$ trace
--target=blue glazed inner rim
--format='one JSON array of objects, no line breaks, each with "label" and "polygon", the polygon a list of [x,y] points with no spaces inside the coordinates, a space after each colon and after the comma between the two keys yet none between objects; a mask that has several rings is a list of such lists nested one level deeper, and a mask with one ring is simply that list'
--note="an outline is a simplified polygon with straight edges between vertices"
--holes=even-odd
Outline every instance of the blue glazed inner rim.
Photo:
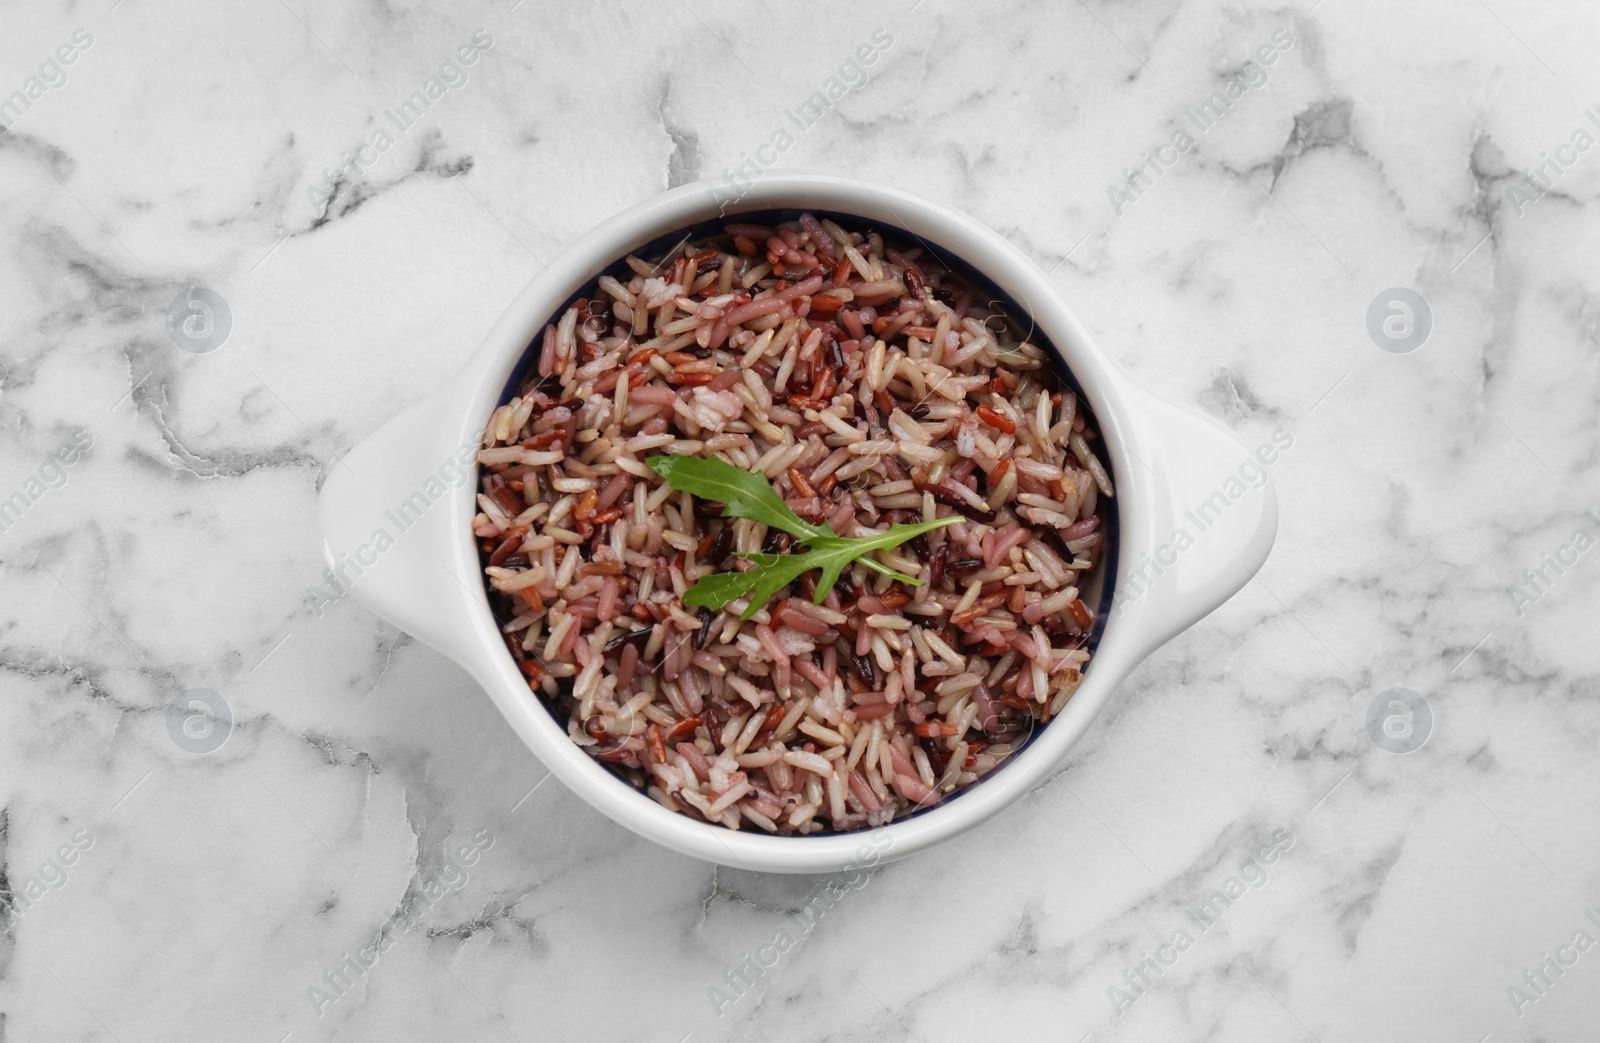
[{"label": "blue glazed inner rim", "polygon": [[[1030,309],[959,256],[896,225],[823,208],[791,208],[744,212],[705,220],[640,244],[626,253],[646,259],[667,254],[685,240],[696,242],[725,234],[723,227],[733,222],[771,226],[797,220],[803,212],[831,220],[847,229],[879,230],[887,245],[914,243],[982,295],[990,309],[1000,305],[1026,340],[1044,349],[1055,362],[1055,376],[1076,394],[1086,425],[1095,430],[1104,444],[1104,431],[1095,420],[1095,411],[1058,347],[1035,322]],[[1102,583],[1094,620],[1082,647],[1090,653],[1083,676],[1095,668],[1096,656],[1114,598],[1119,552],[1119,499],[1101,497],[1097,504],[1102,520],[1100,529],[1106,540],[1104,553],[1095,571]],[[537,366],[545,325],[554,324],[574,303],[599,297],[598,278],[608,273],[625,283],[636,273],[625,263],[625,254],[587,280],[540,324],[503,388],[495,409],[515,398],[528,373]],[[976,782],[943,796],[939,804],[896,816],[894,824],[929,813],[960,798],[1010,767],[1048,723],[1013,741],[1014,751],[999,765]],[[647,800],[651,799],[623,776],[621,768],[595,761],[631,792]],[[565,734],[568,723],[542,694],[531,692]],[[1116,489],[1122,489],[1121,475],[1109,453],[1100,455]],[[761,832],[760,836],[799,842],[808,837],[775,837]],[[831,830],[813,835],[819,837],[845,835]],[[725,827],[702,823],[711,829]]]}]

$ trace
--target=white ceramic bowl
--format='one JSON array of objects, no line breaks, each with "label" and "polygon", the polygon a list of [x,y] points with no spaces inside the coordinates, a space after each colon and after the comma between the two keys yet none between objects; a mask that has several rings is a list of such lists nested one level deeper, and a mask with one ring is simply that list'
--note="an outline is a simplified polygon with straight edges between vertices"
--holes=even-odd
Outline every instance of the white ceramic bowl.
[{"label": "white ceramic bowl", "polygon": [[[827,175],[764,176],[733,202],[726,187],[703,182],[668,192],[604,222],[576,242],[520,293],[455,377],[360,443],[330,472],[320,497],[325,554],[355,596],[386,619],[463,666],[489,694],[506,720],[542,763],[594,808],[637,833],[684,854],[738,868],[780,872],[833,872],[855,863],[902,858],[973,829],[1054,773],[1131,669],[1157,647],[1217,607],[1247,582],[1264,562],[1277,532],[1276,498],[1270,483],[1247,487],[1238,477],[1251,455],[1222,428],[1135,386],[1101,350],[1041,269],[999,235],[965,214],[895,189]],[[863,834],[781,837],[711,826],[667,810],[619,779],[577,747],[530,689],[506,650],[487,601],[471,527],[477,478],[471,457],[490,412],[505,398],[529,343],[568,299],[624,255],[690,225],[718,217],[789,208],[828,211],[910,234],[947,258],[953,255],[979,271],[1025,309],[1060,354],[1099,426],[1117,489],[1117,519],[1107,529],[1112,545],[1097,586],[1084,601],[1102,608],[1103,628],[1080,687],[1065,709],[999,769],[939,805],[874,832],[870,849]]]}]

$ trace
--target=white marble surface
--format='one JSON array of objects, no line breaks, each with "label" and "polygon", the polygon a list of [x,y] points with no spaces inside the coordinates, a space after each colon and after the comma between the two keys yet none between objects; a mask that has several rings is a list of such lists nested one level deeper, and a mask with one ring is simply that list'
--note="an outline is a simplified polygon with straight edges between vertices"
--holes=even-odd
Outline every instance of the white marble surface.
[{"label": "white marble surface", "polygon": [[[1600,149],[1561,152],[1600,100],[1595,10],[1553,0],[1048,3],[761,6],[694,0],[602,10],[540,3],[90,3],[9,3],[0,14],[0,98],[40,83],[0,144],[0,497],[23,496],[0,538],[0,861],[12,904],[0,924],[0,1007],[4,1040],[899,1040],[1587,1041],[1600,1037],[1600,948],[1583,954],[1537,999],[1523,974],[1583,931],[1598,942],[1600,909],[1600,644],[1594,637],[1600,558],[1575,532],[1600,535],[1600,395]],[[719,175],[755,149],[879,27],[894,39],[863,82],[778,160],[901,184],[974,213],[1040,259],[1113,355],[1147,384],[1223,419],[1249,447],[1284,429],[1295,441],[1277,466],[1283,531],[1259,582],[1147,661],[1059,776],[996,822],[930,855],[884,868],[803,933],[792,916],[823,881],[717,870],[641,842],[562,790],[529,755],[465,674],[346,599],[319,618],[315,493],[338,455],[454,369],[544,259],[610,213],[687,179]],[[330,184],[322,173],[354,152],[480,28],[491,41],[419,122]],[[226,342],[206,355],[180,350],[165,328],[169,302],[194,282],[219,292],[232,316]],[[1381,351],[1367,331],[1368,304],[1391,287],[1415,288],[1431,306],[1432,336],[1411,353]],[[1367,705],[1396,686],[1427,698],[1433,733],[1416,753],[1385,753],[1366,733]],[[220,692],[235,722],[219,750],[190,753],[169,732],[167,707],[194,687]],[[1207,931],[1188,915],[1278,831],[1285,851]],[[1109,189],[1186,125],[1194,144],[1119,213]],[[720,1015],[707,990],[787,930],[795,944]],[[1182,931],[1191,944],[1140,993],[1123,975]],[[380,938],[387,950],[332,1003],[327,971]],[[1238,78],[1229,116],[1204,132],[1185,115]],[[1547,554],[1574,559],[1520,604],[1511,595]],[[1519,173],[1562,155],[1538,200]],[[1243,63],[1281,31],[1291,40],[1266,68]],[[39,72],[60,46],[73,62]]]}]

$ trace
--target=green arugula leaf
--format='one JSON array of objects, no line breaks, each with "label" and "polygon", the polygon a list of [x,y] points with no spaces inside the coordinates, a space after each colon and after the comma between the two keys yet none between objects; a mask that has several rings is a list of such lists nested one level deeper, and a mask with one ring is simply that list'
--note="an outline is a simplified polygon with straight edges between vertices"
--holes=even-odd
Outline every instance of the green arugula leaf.
[{"label": "green arugula leaf", "polygon": [[655,456],[645,462],[675,489],[688,492],[701,499],[725,504],[724,516],[749,519],[803,538],[834,535],[830,526],[814,526],[800,519],[760,473],[743,470],[720,459],[679,456]]},{"label": "green arugula leaf", "polygon": [[701,498],[725,504],[724,516],[745,518],[789,532],[810,549],[796,554],[741,553],[754,567],[742,572],[725,572],[702,577],[684,595],[684,604],[716,610],[748,594],[750,602],[740,618],[749,620],[778,592],[811,570],[821,571],[813,601],[821,605],[845,569],[856,561],[884,575],[911,585],[921,585],[920,580],[888,568],[871,556],[877,551],[889,550],[921,534],[965,519],[959,515],[912,524],[894,523],[886,532],[858,538],[838,537],[829,526],[813,526],[798,518],[762,475],[738,468],[719,460],[661,455],[645,461],[673,487]]},{"label": "green arugula leaf", "polygon": [[747,572],[731,571],[706,576],[697,581],[684,595],[684,603],[690,606],[717,609],[752,592],[760,581],[762,575],[756,569]]},{"label": "green arugula leaf", "polygon": [[746,620],[754,616],[773,595],[796,580],[804,573],[818,566],[809,553],[783,555],[775,554],[758,554],[742,555],[755,563],[755,567],[743,572],[725,572],[704,577],[686,592],[684,600],[688,605],[718,609],[746,594],[750,595],[750,603],[741,617]]}]

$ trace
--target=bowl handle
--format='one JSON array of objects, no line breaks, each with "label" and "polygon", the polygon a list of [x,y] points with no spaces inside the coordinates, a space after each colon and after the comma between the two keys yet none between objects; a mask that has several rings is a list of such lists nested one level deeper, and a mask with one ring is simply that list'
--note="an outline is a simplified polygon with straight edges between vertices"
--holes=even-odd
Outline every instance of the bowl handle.
[{"label": "bowl handle", "polygon": [[476,582],[474,575],[456,576],[463,566],[451,552],[454,513],[469,511],[462,488],[474,484],[477,436],[463,436],[453,445],[449,436],[461,410],[452,408],[455,397],[447,387],[391,419],[334,465],[322,488],[319,507],[325,557],[339,587],[399,628],[460,663],[468,660],[474,636],[469,624],[466,583]]},{"label": "bowl handle", "polygon": [[1131,385],[1127,390],[1145,429],[1138,440],[1154,458],[1129,460],[1129,467],[1143,472],[1152,490],[1150,524],[1121,544],[1118,587],[1112,615],[1137,618],[1141,659],[1224,603],[1253,577],[1266,560],[1277,534],[1278,509],[1269,469],[1293,443],[1292,437],[1281,431],[1251,452],[1219,425]]}]

